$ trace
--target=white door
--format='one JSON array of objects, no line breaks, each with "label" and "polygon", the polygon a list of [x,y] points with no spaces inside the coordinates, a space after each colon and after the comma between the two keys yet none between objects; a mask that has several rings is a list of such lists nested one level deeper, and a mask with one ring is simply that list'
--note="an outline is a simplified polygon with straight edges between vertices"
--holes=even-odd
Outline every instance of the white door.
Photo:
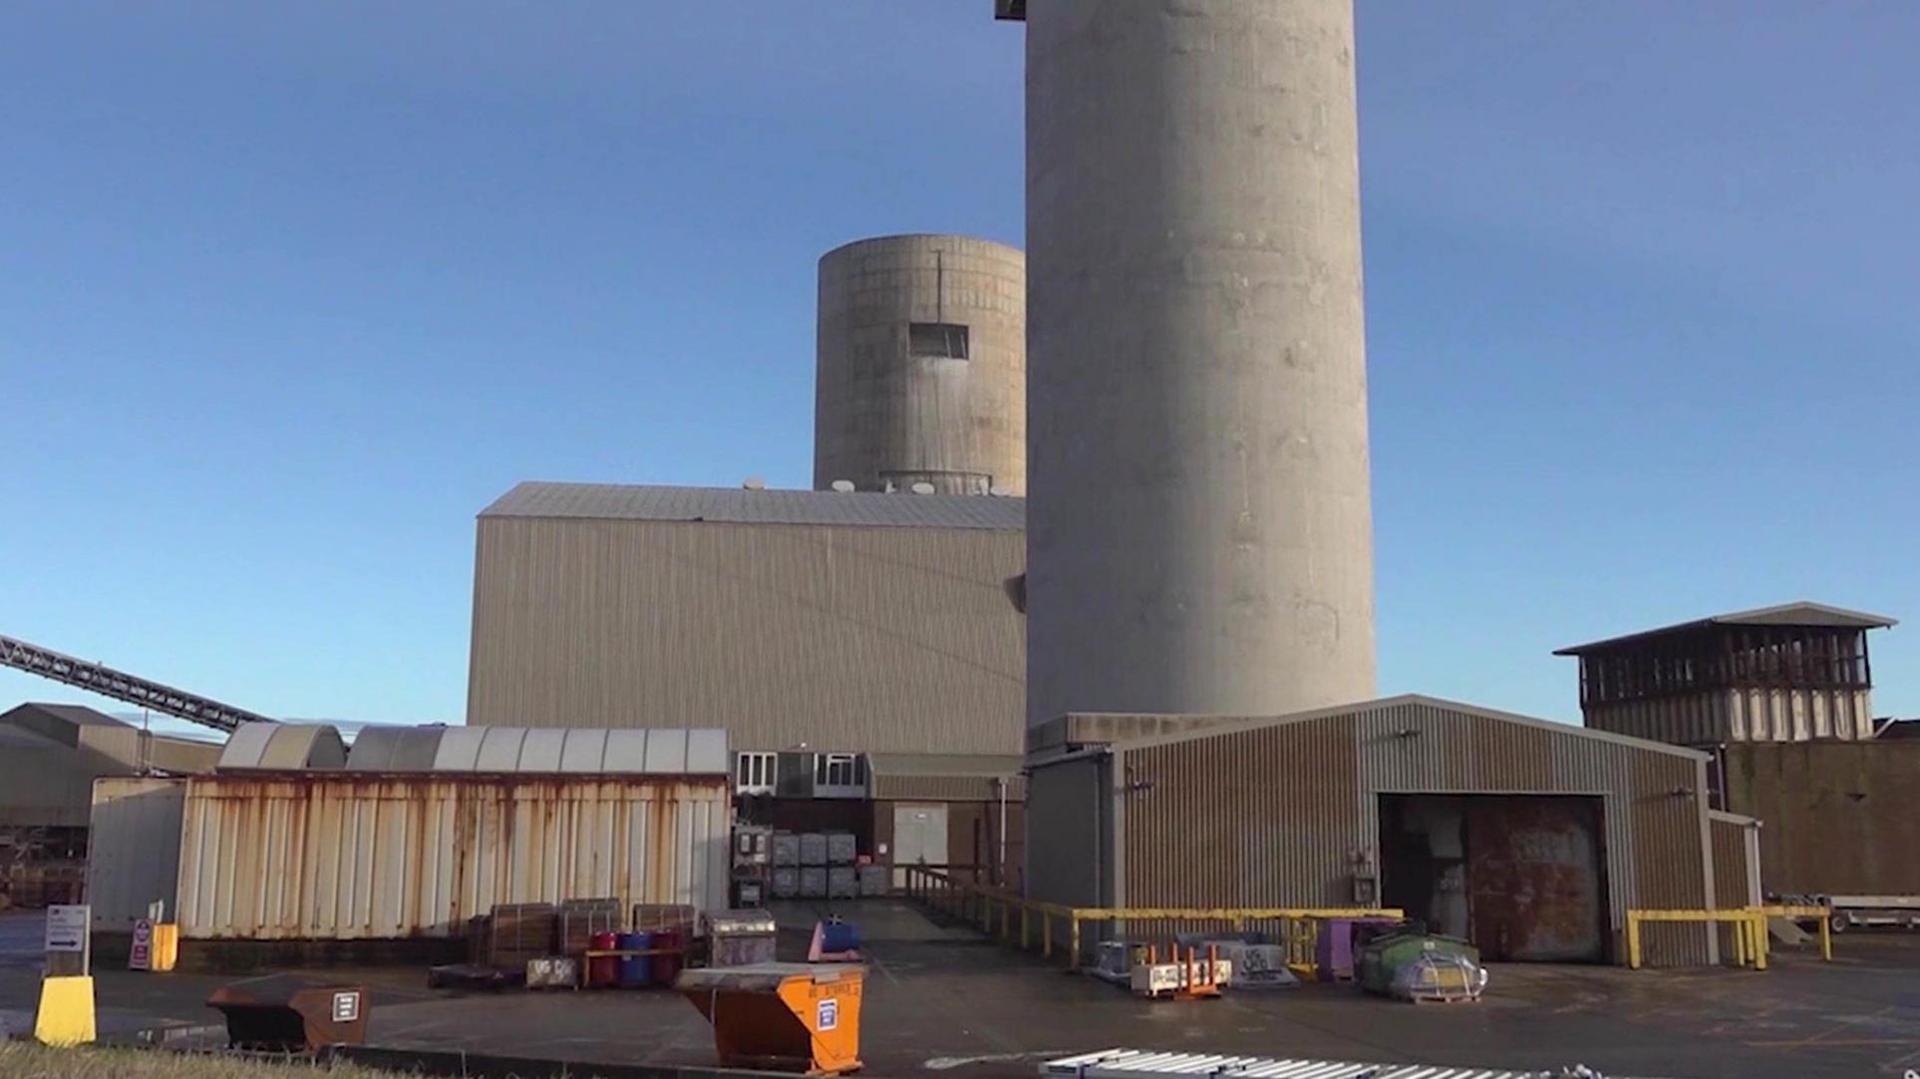
[{"label": "white door", "polygon": [[[893,864],[897,867],[913,864],[944,865],[948,862],[947,807],[942,805],[897,804],[894,809],[894,829]],[[904,869],[896,868],[894,872],[894,887],[903,889],[907,883]]]}]

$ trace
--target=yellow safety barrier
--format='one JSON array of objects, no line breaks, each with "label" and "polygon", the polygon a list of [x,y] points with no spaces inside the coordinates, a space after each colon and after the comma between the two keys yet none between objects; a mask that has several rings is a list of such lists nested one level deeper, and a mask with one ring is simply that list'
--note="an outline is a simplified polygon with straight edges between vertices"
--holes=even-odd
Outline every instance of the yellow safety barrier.
[{"label": "yellow safety barrier", "polygon": [[1050,959],[1054,953],[1054,923],[1063,922],[1067,931],[1066,950],[1070,969],[1078,969],[1082,954],[1083,924],[1091,922],[1222,922],[1243,933],[1251,922],[1278,922],[1289,966],[1306,976],[1313,977],[1319,922],[1331,919],[1404,918],[1403,910],[1388,908],[1125,908],[1075,907],[1027,899],[1009,891],[966,881],[921,866],[906,867],[908,897],[934,910],[978,926],[984,933],[1015,943],[1014,920],[1018,911],[1017,945],[1024,950],[1032,947],[1036,921],[1041,954]]},{"label": "yellow safety barrier", "polygon": [[1763,943],[1758,942],[1765,934],[1764,919],[1752,908],[1732,909],[1685,909],[1665,910],[1629,909],[1626,914],[1626,940],[1629,969],[1642,969],[1641,933],[1643,924],[1649,922],[1729,923],[1734,927],[1735,964],[1743,967],[1750,964],[1759,970],[1767,969]]},{"label": "yellow safety barrier", "polygon": [[1642,967],[1641,926],[1647,922],[1727,923],[1733,925],[1734,965],[1763,971],[1769,969],[1770,944],[1767,922],[1769,917],[1818,918],[1820,923],[1820,946],[1823,960],[1832,962],[1832,950],[1829,909],[1821,906],[1781,906],[1777,905],[1722,909],[1628,910],[1626,924],[1628,964],[1632,970]]},{"label": "yellow safety barrier", "polygon": [[1820,948],[1823,960],[1829,962],[1833,960],[1831,929],[1831,907],[1814,905],[1772,905],[1749,908],[1760,916],[1759,935],[1759,946],[1763,957],[1771,950],[1770,939],[1766,929],[1765,919],[1775,917],[1794,919],[1812,918],[1818,920]]}]

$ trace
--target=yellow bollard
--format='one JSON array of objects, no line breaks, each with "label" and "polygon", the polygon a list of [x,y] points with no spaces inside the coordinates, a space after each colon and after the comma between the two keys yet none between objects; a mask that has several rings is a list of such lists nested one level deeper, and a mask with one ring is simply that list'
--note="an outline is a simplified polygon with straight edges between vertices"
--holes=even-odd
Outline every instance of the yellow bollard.
[{"label": "yellow bollard", "polygon": [[89,975],[47,976],[42,983],[39,1005],[34,1024],[34,1038],[45,1045],[66,1048],[92,1043],[96,1037],[96,1030],[93,981]]},{"label": "yellow bollard", "polygon": [[1831,919],[1830,911],[1820,918],[1820,942],[1823,961],[1832,962]]},{"label": "yellow bollard", "polygon": [[1081,923],[1077,914],[1071,917],[1069,949],[1069,970],[1078,970],[1080,956],[1081,934]]},{"label": "yellow bollard", "polygon": [[1636,970],[1641,969],[1642,963],[1640,932],[1640,919],[1631,911],[1627,914],[1626,927],[1626,933],[1629,968]]},{"label": "yellow bollard", "polygon": [[1050,960],[1053,946],[1052,933],[1052,915],[1043,913],[1041,921],[1042,927],[1042,936],[1043,958]]}]

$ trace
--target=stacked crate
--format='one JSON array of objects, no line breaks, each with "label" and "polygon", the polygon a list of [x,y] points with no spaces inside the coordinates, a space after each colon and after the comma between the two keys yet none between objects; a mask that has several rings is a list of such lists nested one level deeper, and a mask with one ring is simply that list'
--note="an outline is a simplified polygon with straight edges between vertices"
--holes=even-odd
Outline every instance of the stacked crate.
[{"label": "stacked crate", "polygon": [[770,878],[770,892],[775,898],[790,899],[798,897],[800,893],[799,873],[800,869],[800,837],[792,833],[776,832],[772,840],[772,868]]},{"label": "stacked crate", "polygon": [[528,961],[553,956],[558,935],[558,912],[552,904],[546,903],[497,904],[481,929],[485,933],[484,960],[486,965],[509,971],[525,971]]},{"label": "stacked crate", "polygon": [[563,901],[558,911],[559,954],[577,957],[582,955],[592,947],[591,939],[595,934],[620,932],[623,928],[621,902],[616,896],[607,898],[575,899]]},{"label": "stacked crate", "polygon": [[828,874],[829,852],[827,836],[823,833],[804,833],[799,836],[799,894],[801,898],[823,899],[828,897],[829,878]]}]

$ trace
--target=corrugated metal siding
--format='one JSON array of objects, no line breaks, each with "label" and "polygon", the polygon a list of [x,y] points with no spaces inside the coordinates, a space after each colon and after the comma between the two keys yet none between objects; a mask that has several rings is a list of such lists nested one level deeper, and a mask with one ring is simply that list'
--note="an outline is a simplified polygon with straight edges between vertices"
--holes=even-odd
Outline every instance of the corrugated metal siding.
[{"label": "corrugated metal siding", "polygon": [[353,778],[337,774],[191,780],[186,799],[180,862],[179,905],[183,936],[192,939],[381,939],[458,934],[468,918],[501,903],[616,896],[625,902],[680,903],[707,910],[726,906],[729,812],[726,785],[722,780],[431,777]]},{"label": "corrugated metal siding", "polygon": [[1122,903],[1129,906],[1328,906],[1351,901],[1345,881],[1349,852],[1374,845],[1364,819],[1352,717],[1285,725],[1125,752],[1126,783],[1135,788],[1124,798],[1126,877]]},{"label": "corrugated metal siding", "polygon": [[[1618,937],[1627,907],[1699,907],[1707,901],[1701,760],[1694,755],[1449,708],[1416,700],[1156,744],[1121,747],[1131,787],[1124,814],[1125,903],[1193,906],[1349,903],[1350,852],[1378,847],[1380,793],[1576,793],[1600,795],[1604,804],[1609,923]],[[1677,964],[1705,961],[1707,935],[1697,927],[1661,926],[1648,934],[1648,961]],[[1031,820],[1045,821],[1035,795]]]},{"label": "corrugated metal siding", "polygon": [[1662,699],[1628,701],[1587,706],[1584,713],[1586,725],[1594,729],[1683,746],[1708,746],[1727,741],[1729,728],[1729,698],[1725,691],[1676,695]]},{"label": "corrugated metal siding", "polygon": [[1006,582],[1025,568],[1022,533],[990,530],[784,526],[484,517],[479,524],[468,722],[481,726],[670,727],[724,722],[736,750],[777,750],[803,742],[823,750],[1019,754],[1024,740],[1024,620],[1007,595]]},{"label": "corrugated metal siding", "polygon": [[[997,801],[1002,797],[999,781],[988,777],[952,775],[876,775],[872,779],[872,799],[883,800],[952,802]],[[1008,778],[1005,798],[1016,803],[1025,801],[1026,779],[1017,775]]]},{"label": "corrugated metal siding", "polygon": [[1706,746],[1729,742],[1796,742],[1825,739],[1864,740],[1872,738],[1871,691],[1866,689],[1773,689],[1753,688],[1684,694],[1658,699],[1590,705],[1585,709],[1585,721],[1591,728],[1680,745]]},{"label": "corrugated metal siding", "polygon": [[88,748],[74,748],[30,732],[10,729],[0,732],[0,826],[81,827],[87,825],[92,783],[96,777],[126,770],[120,763]]},{"label": "corrugated metal siding", "polygon": [[175,909],[181,833],[187,781],[179,779],[109,777],[96,780],[92,790],[87,876],[87,898],[96,930],[130,933],[134,920],[145,916],[150,903],[163,900],[170,915]]},{"label": "corrugated metal siding", "polygon": [[1730,718],[1730,740],[1738,742],[1799,742],[1818,739],[1867,740],[1874,734],[1870,689],[1763,689],[1755,688],[1729,691],[1727,695]]},{"label": "corrugated metal siding", "polygon": [[1747,838],[1750,826],[1741,818],[1715,813],[1710,815],[1715,887],[1715,907],[1723,909],[1758,904],[1762,898],[1751,893]]},{"label": "corrugated metal siding", "polygon": [[1726,785],[1730,810],[1761,819],[1760,846],[1764,889],[1778,894],[1920,894],[1920,761],[1920,742],[1878,740],[1865,743],[1744,744],[1726,747]]}]

